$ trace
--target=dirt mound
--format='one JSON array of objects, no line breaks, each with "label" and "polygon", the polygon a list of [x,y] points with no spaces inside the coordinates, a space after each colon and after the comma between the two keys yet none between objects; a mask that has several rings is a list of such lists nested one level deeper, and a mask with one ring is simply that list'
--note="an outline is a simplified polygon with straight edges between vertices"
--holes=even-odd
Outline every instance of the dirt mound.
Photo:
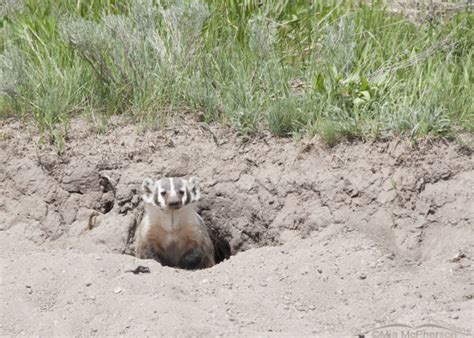
[{"label": "dirt mound", "polygon": [[[91,124],[76,119],[62,155],[50,149],[38,149],[33,132],[16,122],[2,122],[0,185],[2,192],[0,203],[0,235],[5,248],[1,251],[3,272],[2,297],[10,306],[2,309],[2,332],[6,334],[175,334],[193,332],[200,334],[243,334],[272,332],[297,333],[357,333],[359,328],[389,319],[408,322],[435,319],[470,328],[469,318],[472,305],[471,257],[473,253],[474,187],[474,160],[469,149],[439,141],[415,145],[395,140],[389,142],[342,144],[330,149],[313,140],[295,142],[264,135],[248,140],[232,136],[228,130],[184,121],[175,127],[159,131],[141,132],[119,120],[111,122],[110,131],[97,136]],[[180,271],[121,255],[133,253],[133,234],[143,212],[138,190],[144,177],[184,176],[199,176],[204,190],[199,211],[207,223],[229,241],[235,256],[211,269],[197,272]],[[151,267],[152,274],[136,275],[123,271],[144,264]],[[75,323],[67,318],[57,318],[62,312],[82,316],[85,322]],[[32,310],[32,326],[20,319],[25,308]],[[21,276],[35,286],[12,285]],[[143,306],[155,312],[140,316]],[[263,294],[268,294],[263,304],[257,299]],[[26,297],[19,299],[10,298],[19,293]],[[112,284],[122,291],[109,290]],[[106,315],[101,311],[112,311],[113,315]]]}]

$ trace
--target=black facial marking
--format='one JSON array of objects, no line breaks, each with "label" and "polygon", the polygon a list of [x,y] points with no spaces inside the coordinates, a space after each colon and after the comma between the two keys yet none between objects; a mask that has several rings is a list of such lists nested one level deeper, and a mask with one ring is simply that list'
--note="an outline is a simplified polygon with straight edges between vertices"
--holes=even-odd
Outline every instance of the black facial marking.
[{"label": "black facial marking", "polygon": [[191,201],[191,193],[189,191],[188,187],[186,187],[186,199],[185,204],[189,204]]},{"label": "black facial marking", "polygon": [[153,196],[154,202],[156,205],[161,207],[161,204],[158,198],[158,194],[156,191]]}]

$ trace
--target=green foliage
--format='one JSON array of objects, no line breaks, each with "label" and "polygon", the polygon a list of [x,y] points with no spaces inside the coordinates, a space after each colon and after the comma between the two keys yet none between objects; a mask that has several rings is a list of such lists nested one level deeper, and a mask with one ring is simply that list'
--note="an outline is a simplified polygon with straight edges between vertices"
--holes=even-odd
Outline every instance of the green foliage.
[{"label": "green foliage", "polygon": [[124,113],[150,125],[162,125],[169,117],[186,112],[198,113],[208,122],[217,121],[231,125],[238,133],[251,134],[267,128],[276,135],[287,136],[304,133],[318,134],[331,145],[345,138],[384,136],[403,133],[412,138],[429,134],[450,135],[455,130],[474,131],[473,85],[474,15],[466,11],[434,21],[413,22],[386,9],[382,2],[321,1],[193,0],[145,0],[125,2],[110,0],[84,1],[11,1],[2,9],[0,49],[0,115],[14,115],[33,119],[44,133],[59,145],[65,135],[70,117],[78,112],[96,117]]}]

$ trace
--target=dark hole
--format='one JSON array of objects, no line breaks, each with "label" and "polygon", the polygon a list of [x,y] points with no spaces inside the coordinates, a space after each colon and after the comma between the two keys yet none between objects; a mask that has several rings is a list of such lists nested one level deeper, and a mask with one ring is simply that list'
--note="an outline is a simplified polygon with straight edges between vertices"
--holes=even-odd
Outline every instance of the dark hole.
[{"label": "dark hole", "polygon": [[210,236],[213,243],[214,249],[214,257],[216,264],[217,264],[231,257],[231,248],[229,242],[222,236],[221,236],[217,230],[211,229],[210,232]]},{"label": "dark hole", "polygon": [[107,201],[103,203],[101,207],[101,212],[105,214],[109,212],[113,209],[114,203],[113,201]]}]

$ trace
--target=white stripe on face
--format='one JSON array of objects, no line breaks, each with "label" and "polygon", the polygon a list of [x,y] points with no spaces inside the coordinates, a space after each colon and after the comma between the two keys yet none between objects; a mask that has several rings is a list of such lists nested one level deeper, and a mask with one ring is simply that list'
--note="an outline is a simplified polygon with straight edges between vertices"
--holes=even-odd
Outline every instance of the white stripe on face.
[{"label": "white stripe on face", "polygon": [[182,178],[174,178],[173,184],[175,192],[177,199],[179,199],[182,205],[183,206],[189,204],[188,197],[187,181]]},{"label": "white stripe on face", "polygon": [[174,178],[171,178],[170,181],[170,197],[173,198],[175,197],[177,193],[175,189],[175,185]]},{"label": "white stripe on face", "polygon": [[159,204],[159,206],[163,208],[166,205],[165,200],[161,193],[164,191],[166,191],[165,184],[166,186],[164,179],[161,179],[161,180],[157,182],[157,186],[156,188],[158,196],[157,194],[157,196]]}]

